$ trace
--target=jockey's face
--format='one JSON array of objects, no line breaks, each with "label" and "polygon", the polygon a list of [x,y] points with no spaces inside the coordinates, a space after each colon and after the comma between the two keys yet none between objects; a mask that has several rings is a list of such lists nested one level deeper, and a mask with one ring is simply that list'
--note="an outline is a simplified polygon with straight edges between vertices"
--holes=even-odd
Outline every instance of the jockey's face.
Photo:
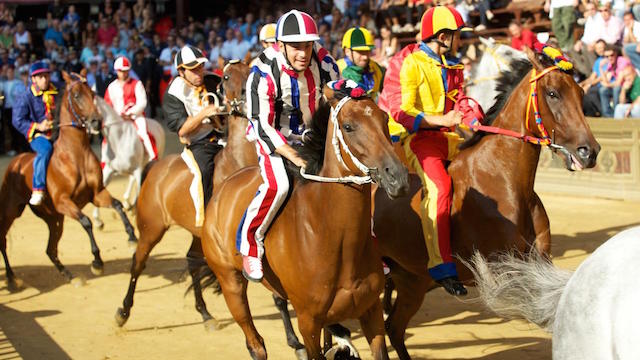
[{"label": "jockey's face", "polygon": [[346,49],[346,54],[355,65],[364,68],[368,65],[371,53],[371,50],[358,50]]},{"label": "jockey's face", "polygon": [[307,69],[310,63],[311,58],[313,49],[313,44],[312,40],[307,42],[303,42],[279,43],[281,51],[283,51],[289,62],[295,71],[301,72]]},{"label": "jockey's face", "polygon": [[117,76],[120,81],[125,81],[129,79],[129,71],[124,71],[118,70],[117,72]]},{"label": "jockey's face", "polygon": [[32,83],[36,85],[38,89],[43,90],[44,90],[48,89],[50,81],[50,73],[46,72],[48,73],[42,73],[35,75],[31,77]]},{"label": "jockey's face", "polygon": [[184,68],[182,72],[180,72],[182,77],[189,83],[193,86],[200,86],[203,84],[204,74],[204,64],[201,64],[196,67],[192,69],[188,69]]}]

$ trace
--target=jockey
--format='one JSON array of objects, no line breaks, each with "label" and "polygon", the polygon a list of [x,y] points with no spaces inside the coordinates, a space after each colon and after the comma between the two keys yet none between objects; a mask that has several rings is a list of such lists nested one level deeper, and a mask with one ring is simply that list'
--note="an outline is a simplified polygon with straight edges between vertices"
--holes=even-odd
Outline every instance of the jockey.
[{"label": "jockey", "polygon": [[263,25],[260,31],[259,36],[259,40],[264,49],[274,46],[276,42],[276,24],[272,23],[267,24]]},{"label": "jockey", "polygon": [[431,277],[453,295],[464,295],[468,292],[458,278],[455,264],[452,258],[450,243],[450,212],[453,193],[452,181],[446,170],[446,166],[456,153],[460,138],[452,131],[454,126],[461,123],[462,113],[453,110],[456,97],[462,90],[463,80],[463,67],[457,59],[444,57],[446,53],[456,54],[461,30],[466,30],[461,16],[453,7],[437,6],[428,10],[423,16],[421,22],[421,41],[415,50],[404,58],[399,74],[401,97],[400,109],[391,109],[394,120],[401,124],[410,135],[402,140],[402,144],[410,166],[420,176],[425,194],[421,204],[421,222],[429,255],[428,268]]},{"label": "jockey", "polygon": [[[142,141],[150,160],[156,160],[158,156],[157,151],[154,145],[151,141],[147,128],[146,120],[144,116],[144,110],[147,105],[147,96],[142,82],[129,76],[129,72],[131,68],[131,64],[128,58],[121,56],[114,60],[114,69],[117,73],[117,78],[110,83],[105,93],[104,100],[118,113],[126,120],[134,120],[138,135]],[[102,150],[103,159],[106,159],[106,139]]]},{"label": "jockey", "polygon": [[[203,196],[203,204],[205,208],[212,194],[213,186],[214,158],[222,148],[217,142],[216,132],[213,124],[207,119],[224,110],[208,102],[206,94],[209,90],[205,88],[205,74],[204,67],[208,60],[199,49],[190,45],[185,45],[176,55],[174,59],[174,65],[178,72],[178,76],[173,79],[169,85],[164,96],[162,106],[168,128],[177,133],[181,140],[187,146],[182,156],[191,163],[195,163],[202,182],[201,192]],[[196,226],[201,226],[201,221],[196,220]]]},{"label": "jockey", "polygon": [[23,134],[36,154],[33,164],[33,175],[32,192],[29,203],[34,206],[42,203],[46,189],[46,180],[47,168],[53,149],[51,141],[51,130],[53,126],[55,103],[55,96],[58,92],[54,85],[50,81],[50,71],[49,63],[44,61],[37,61],[30,66],[31,85],[27,91],[18,97],[17,101],[13,108],[12,122],[14,127]]},{"label": "jockey", "polygon": [[370,58],[372,50],[375,48],[374,38],[368,29],[359,27],[348,29],[344,35],[342,41],[342,46],[346,57],[337,61],[337,63],[343,78],[350,79],[354,81],[367,91],[370,96],[376,101],[382,89],[384,75],[384,71],[375,61]]},{"label": "jockey", "polygon": [[266,232],[285,200],[290,188],[290,181],[287,174],[283,157],[290,160],[297,166],[305,166],[304,162],[288,143],[301,140],[306,124],[309,124],[320,103],[323,85],[339,77],[337,65],[327,51],[316,43],[319,38],[316,23],[310,15],[296,10],[292,10],[281,16],[277,23],[276,36],[277,42],[273,47],[265,49],[260,55],[247,80],[247,106],[250,122],[248,130],[249,138],[257,139],[256,144],[263,181],[244,215],[237,232],[239,250],[243,256],[243,275],[251,281],[260,281],[263,276],[262,264],[261,260],[264,253],[263,242]]}]

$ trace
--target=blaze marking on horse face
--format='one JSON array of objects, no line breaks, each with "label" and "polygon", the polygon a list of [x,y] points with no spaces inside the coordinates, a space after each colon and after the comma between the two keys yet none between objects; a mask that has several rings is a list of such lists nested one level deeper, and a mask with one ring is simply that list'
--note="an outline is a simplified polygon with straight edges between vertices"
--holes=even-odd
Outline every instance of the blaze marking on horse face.
[{"label": "blaze marking on horse face", "polygon": [[373,115],[372,114],[372,110],[373,111],[371,107],[370,106],[366,106],[365,110],[364,111],[364,115],[369,116]]}]

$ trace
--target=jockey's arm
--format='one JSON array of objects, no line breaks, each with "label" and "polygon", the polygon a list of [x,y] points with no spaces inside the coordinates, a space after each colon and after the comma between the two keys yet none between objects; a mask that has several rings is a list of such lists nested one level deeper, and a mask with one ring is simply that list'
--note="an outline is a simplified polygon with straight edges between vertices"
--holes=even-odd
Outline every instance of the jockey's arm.
[{"label": "jockey's arm", "polygon": [[191,133],[197,130],[205,119],[215,116],[218,112],[222,111],[222,109],[213,105],[208,105],[202,109],[199,113],[193,116],[189,116],[185,121],[178,131],[178,135],[181,137],[186,137]]},{"label": "jockey's arm", "polygon": [[133,115],[138,116],[143,114],[145,109],[147,105],[147,97],[146,92],[143,85],[141,81],[137,81],[135,87],[135,91],[136,103],[130,108],[126,111],[126,115]]}]

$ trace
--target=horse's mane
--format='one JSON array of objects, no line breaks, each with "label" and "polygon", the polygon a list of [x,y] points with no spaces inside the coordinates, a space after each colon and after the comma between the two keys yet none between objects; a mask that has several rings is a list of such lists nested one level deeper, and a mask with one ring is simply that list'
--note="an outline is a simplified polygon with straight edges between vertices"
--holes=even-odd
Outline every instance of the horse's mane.
[{"label": "horse's mane", "polygon": [[[293,145],[300,157],[306,161],[306,173],[311,174],[318,174],[323,165],[327,132],[331,107],[328,101],[321,100],[320,105],[314,114],[308,131],[305,135],[303,145]],[[298,179],[304,181],[299,173],[299,169],[292,162],[287,161],[288,167],[292,174],[296,175]],[[338,91],[334,94],[338,97]]]},{"label": "horse's mane", "polygon": [[[501,72],[496,84],[496,90],[498,94],[495,99],[495,103],[486,114],[484,125],[491,125],[493,123],[504,107],[515,89],[532,68],[530,61],[525,59],[516,59],[510,62],[511,70]],[[459,146],[460,150],[473,146],[489,133],[478,131],[469,139]],[[554,66],[553,61],[545,56],[538,54],[537,58],[545,67]]]}]

